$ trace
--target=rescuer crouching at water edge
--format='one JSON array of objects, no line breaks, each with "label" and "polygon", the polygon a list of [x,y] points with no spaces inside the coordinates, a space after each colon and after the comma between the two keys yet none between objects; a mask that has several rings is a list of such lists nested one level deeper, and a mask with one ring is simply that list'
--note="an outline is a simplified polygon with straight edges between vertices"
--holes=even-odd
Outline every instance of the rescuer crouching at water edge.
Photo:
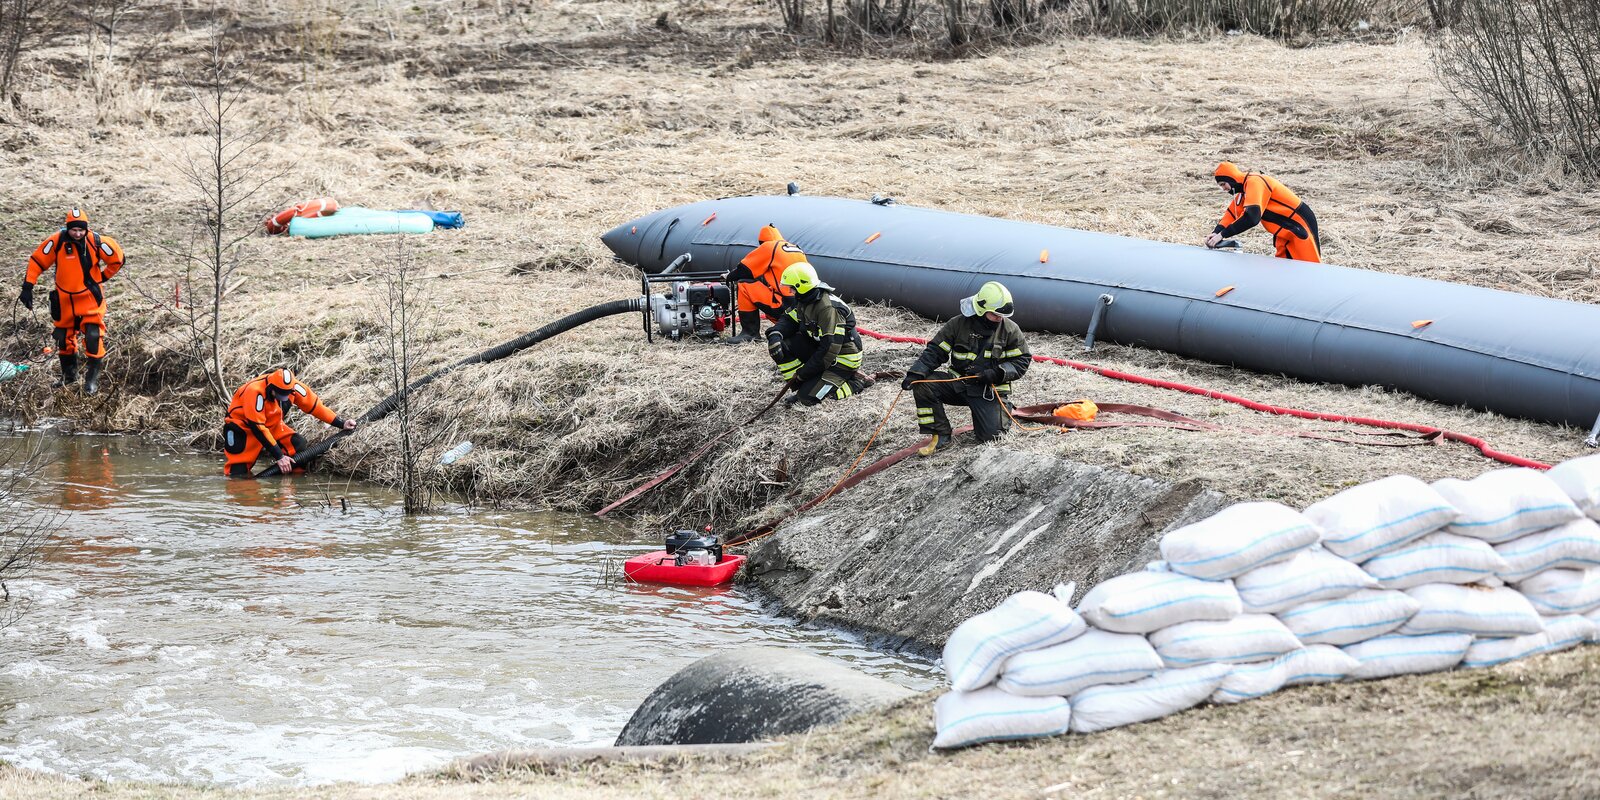
[{"label": "rescuer crouching at water edge", "polygon": [[265,451],[282,474],[289,474],[296,466],[292,456],[306,448],[306,439],[286,424],[284,417],[291,402],[302,411],[338,429],[353,430],[357,422],[341,418],[321,401],[318,396],[296,378],[291,369],[279,368],[253,379],[236,391],[229,405],[223,429],[223,440],[226,459],[225,474],[231,478],[248,478],[259,456]]},{"label": "rescuer crouching at water edge", "polygon": [[816,405],[829,398],[846,399],[871,384],[871,380],[861,375],[862,345],[853,311],[832,293],[833,288],[820,280],[812,264],[801,262],[789,266],[782,275],[781,283],[794,291],[794,296],[786,301],[782,315],[766,335],[769,350],[782,378],[796,389],[790,400],[806,405]]}]

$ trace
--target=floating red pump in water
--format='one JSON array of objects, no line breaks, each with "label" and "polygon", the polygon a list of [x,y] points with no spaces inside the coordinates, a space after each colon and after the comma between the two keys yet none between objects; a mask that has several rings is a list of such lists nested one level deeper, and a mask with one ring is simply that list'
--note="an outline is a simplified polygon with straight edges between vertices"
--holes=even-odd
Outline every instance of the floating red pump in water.
[{"label": "floating red pump in water", "polygon": [[719,563],[707,566],[687,565],[680,566],[675,563],[675,557],[662,550],[630,558],[624,563],[624,575],[631,581],[694,586],[715,586],[730,582],[747,557],[740,555],[726,555]]}]

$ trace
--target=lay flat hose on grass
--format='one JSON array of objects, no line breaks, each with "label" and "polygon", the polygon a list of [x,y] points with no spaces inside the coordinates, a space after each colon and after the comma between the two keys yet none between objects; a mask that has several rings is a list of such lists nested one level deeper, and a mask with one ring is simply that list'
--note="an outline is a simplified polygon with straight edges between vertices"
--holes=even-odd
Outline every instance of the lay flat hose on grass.
[{"label": "lay flat hose on grass", "polygon": [[[405,396],[462,367],[499,360],[519,352],[547,339],[587,323],[609,316],[641,310],[642,298],[629,298],[600,304],[569,315],[529,333],[435,371],[413,382],[402,391],[392,394],[362,415],[357,421],[363,425],[380,420],[395,410]],[[298,465],[307,463],[325,453],[351,431],[341,431],[295,455],[293,460]],[[255,477],[270,477],[280,474],[275,464],[261,471]]]},{"label": "lay flat hose on grass", "polygon": [[[1419,424],[1320,412],[1276,406],[1205,388],[1128,373],[1061,358],[1035,355],[1031,359],[1036,362],[1051,363],[1100,375],[1104,377],[1203,396],[1236,404],[1264,413],[1424,434],[1469,445],[1479,450],[1485,457],[1507,464],[1541,470],[1551,469],[1549,464],[1496,450],[1482,439],[1457,432]],[[888,342],[926,344],[928,340],[917,337],[887,335],[857,327],[861,335]]]}]

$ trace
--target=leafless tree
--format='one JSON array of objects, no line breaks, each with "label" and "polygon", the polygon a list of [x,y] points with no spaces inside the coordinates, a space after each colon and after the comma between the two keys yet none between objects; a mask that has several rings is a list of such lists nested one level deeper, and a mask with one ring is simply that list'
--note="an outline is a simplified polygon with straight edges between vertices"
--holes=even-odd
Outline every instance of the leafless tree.
[{"label": "leafless tree", "polygon": [[1464,0],[1456,23],[1435,41],[1434,60],[1446,85],[1469,112],[1526,153],[1560,158],[1584,175],[1600,176],[1600,4],[1590,0]]},{"label": "leafless tree", "polygon": [[17,67],[23,54],[46,34],[59,19],[61,12],[69,5],[63,0],[0,0],[0,98],[11,98],[14,105],[19,103],[12,91]]},{"label": "leafless tree", "polygon": [[805,21],[807,0],[775,0],[779,8],[786,30],[792,33],[798,33],[803,30]]},{"label": "leafless tree", "polygon": [[8,626],[27,610],[28,600],[12,595],[11,583],[23,576],[48,552],[53,537],[63,522],[61,512],[32,506],[27,501],[32,494],[40,472],[49,463],[38,446],[13,446],[0,454],[0,508],[6,509],[0,516],[0,629]]},{"label": "leafless tree", "polygon": [[1424,0],[1435,27],[1439,29],[1449,28],[1459,20],[1465,0]]},{"label": "leafless tree", "polygon": [[452,429],[438,421],[439,403],[426,392],[405,391],[422,374],[423,342],[434,321],[428,309],[424,285],[414,258],[407,249],[404,236],[397,236],[385,279],[386,291],[381,310],[380,326],[385,343],[384,364],[391,390],[398,398],[392,417],[397,427],[395,446],[397,461],[395,478],[402,495],[404,514],[411,515],[431,511],[434,499],[424,460]]},{"label": "leafless tree", "polygon": [[194,195],[197,225],[187,247],[162,248],[183,263],[183,275],[172,292],[150,290],[136,281],[132,284],[141,295],[181,321],[177,344],[168,347],[184,356],[203,372],[206,385],[218,401],[228,400],[229,383],[222,358],[222,330],[225,301],[244,281],[238,276],[244,242],[256,231],[256,220],[244,218],[248,202],[285,173],[269,169],[262,145],[278,136],[281,124],[251,118],[245,105],[246,94],[242,64],[232,48],[228,31],[216,35],[198,80],[191,88],[193,105],[204,134],[202,147],[179,156],[178,168]]}]

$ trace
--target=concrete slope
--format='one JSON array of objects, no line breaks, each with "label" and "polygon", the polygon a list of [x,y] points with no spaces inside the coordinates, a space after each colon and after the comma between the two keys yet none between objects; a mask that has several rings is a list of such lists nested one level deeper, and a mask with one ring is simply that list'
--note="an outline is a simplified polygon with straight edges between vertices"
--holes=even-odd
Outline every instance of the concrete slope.
[{"label": "concrete slope", "polygon": [[1058,582],[1077,581],[1080,594],[1092,585],[1158,558],[1157,542],[1164,531],[1205,518],[1232,502],[1220,494],[1189,483],[1176,485],[1045,456],[988,448],[959,448],[937,457],[933,469],[913,480],[888,481],[885,474],[780,528],[779,533],[755,544],[746,570],[793,614],[889,636],[891,646],[936,650],[956,625],[1022,589],[1050,590]]}]

